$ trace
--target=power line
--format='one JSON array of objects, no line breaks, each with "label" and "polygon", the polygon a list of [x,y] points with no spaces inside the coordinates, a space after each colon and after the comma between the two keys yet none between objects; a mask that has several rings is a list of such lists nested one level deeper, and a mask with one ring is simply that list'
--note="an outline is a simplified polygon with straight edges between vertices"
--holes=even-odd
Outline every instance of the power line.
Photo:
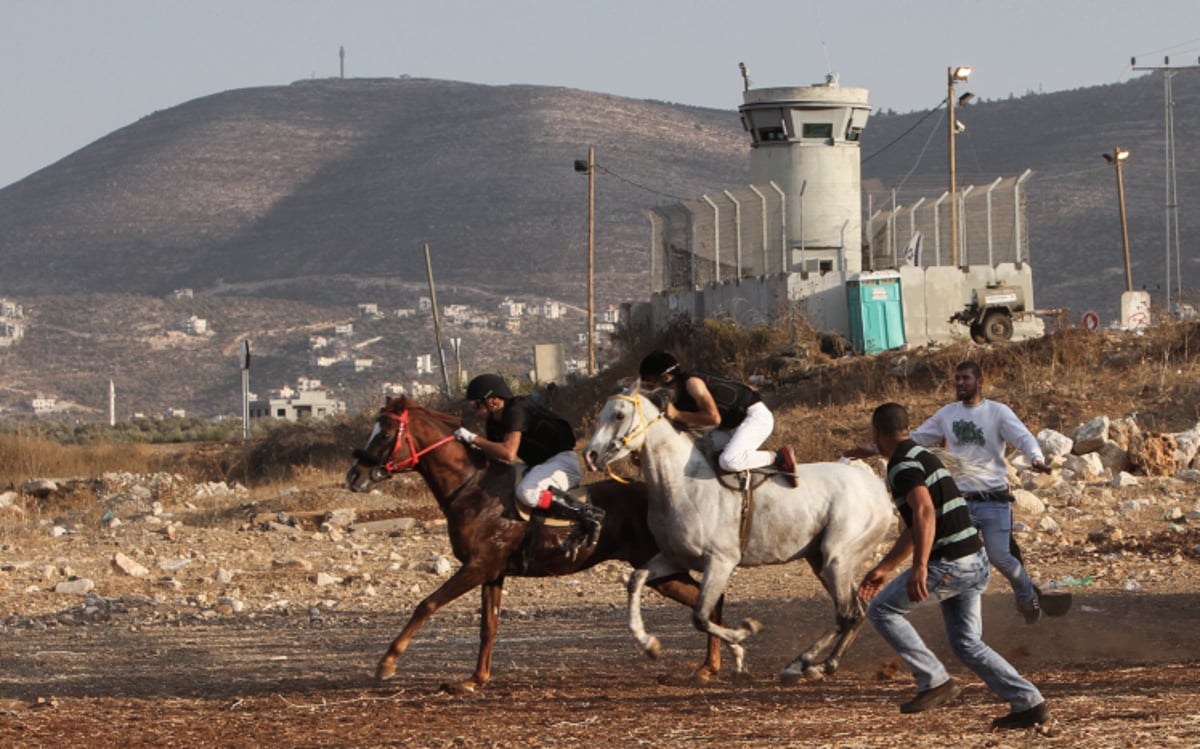
[{"label": "power line", "polygon": [[596,169],[603,173],[608,174],[629,185],[642,190],[664,197],[679,201],[683,201],[688,199],[682,197],[651,188],[624,177],[611,169],[611,168],[600,165],[596,165]]},{"label": "power line", "polygon": [[870,155],[862,159],[860,163],[864,164],[887,150],[909,134],[923,123],[927,119],[935,113],[940,111],[942,106],[947,102],[944,98],[942,101],[928,112],[909,128],[896,138]]}]

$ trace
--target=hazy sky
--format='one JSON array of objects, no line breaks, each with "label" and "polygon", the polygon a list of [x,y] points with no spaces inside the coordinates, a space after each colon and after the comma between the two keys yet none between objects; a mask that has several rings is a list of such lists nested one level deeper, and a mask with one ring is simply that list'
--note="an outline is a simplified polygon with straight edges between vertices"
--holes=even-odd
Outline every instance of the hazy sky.
[{"label": "hazy sky", "polygon": [[[734,110],[742,100],[738,62],[746,62],[754,86],[808,85],[836,71],[843,85],[867,87],[873,107],[904,112],[936,106],[945,95],[946,67],[969,64],[975,70],[966,89],[985,99],[1119,82],[1134,75],[1129,58],[1137,54],[1139,64],[1160,64],[1167,53],[1175,64],[1196,64],[1200,51],[1200,0],[983,0],[832,3],[809,0],[588,0],[423,0],[0,0],[0,48],[5,70],[0,87],[0,187],[5,186],[146,115],[206,95],[237,88],[287,84],[299,79],[339,75],[338,47],[346,48],[346,77],[412,76],[496,84],[543,84]],[[1174,86],[1194,85],[1180,75]]]}]

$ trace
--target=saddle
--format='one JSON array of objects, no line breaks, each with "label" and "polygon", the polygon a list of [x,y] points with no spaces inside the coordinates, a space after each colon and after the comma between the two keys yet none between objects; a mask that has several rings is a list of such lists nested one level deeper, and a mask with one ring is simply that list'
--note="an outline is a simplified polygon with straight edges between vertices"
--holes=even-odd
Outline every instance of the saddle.
[{"label": "saddle", "polygon": [[[504,516],[528,522],[533,518],[553,527],[566,527],[572,524],[572,520],[549,517],[544,515],[532,515],[526,507],[516,499],[517,495],[517,487],[524,476],[525,470],[524,464],[513,464],[511,486],[509,490],[501,493],[500,501],[504,509]],[[566,493],[583,504],[588,502],[587,486],[577,486]]]}]

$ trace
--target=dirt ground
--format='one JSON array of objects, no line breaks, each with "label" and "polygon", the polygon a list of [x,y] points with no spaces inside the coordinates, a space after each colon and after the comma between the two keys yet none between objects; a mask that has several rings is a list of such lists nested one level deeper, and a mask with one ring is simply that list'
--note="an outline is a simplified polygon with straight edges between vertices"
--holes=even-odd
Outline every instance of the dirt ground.
[{"label": "dirt ground", "polygon": [[[0,745],[16,747],[415,746],[784,746],[1129,747],[1200,746],[1200,641],[1192,629],[1200,618],[1200,531],[1164,521],[1156,507],[1123,521],[1124,540],[1093,544],[1085,538],[1104,513],[1075,498],[1061,535],[1023,533],[1029,567],[1040,581],[1080,581],[1070,613],[1029,626],[1015,613],[1007,584],[996,575],[985,601],[985,639],[1042,689],[1052,709],[1054,723],[1037,730],[990,732],[990,720],[1008,709],[948,654],[936,611],[919,612],[918,627],[968,689],[953,706],[911,716],[897,711],[915,688],[899,662],[867,624],[836,675],[822,682],[782,686],[777,673],[832,620],[831,608],[805,565],[738,570],[729,591],[728,619],[756,616],[766,629],[746,644],[753,682],[732,684],[727,652],[721,680],[695,687],[686,678],[702,654],[703,641],[680,606],[652,595],[647,600],[646,625],[663,640],[663,657],[651,662],[638,652],[624,625],[624,565],[610,562],[574,577],[508,580],[491,683],[475,693],[455,697],[441,688],[472,673],[478,640],[476,593],[441,610],[419,633],[391,682],[374,683],[373,667],[419,600],[445,578],[427,568],[430,559],[450,552],[431,500],[419,494],[409,498],[375,497],[392,509],[372,514],[415,517],[413,529],[393,536],[334,535],[307,528],[265,530],[243,523],[177,516],[174,538],[135,519],[116,529],[79,528],[62,539],[47,539],[45,524],[32,523],[5,531],[0,580]],[[98,586],[90,599],[49,592],[64,571],[93,578]],[[155,569],[144,579],[119,574],[110,563],[118,550]],[[331,487],[325,490],[331,508],[363,500]],[[312,575],[325,569],[338,575],[340,584],[317,587]]]}]

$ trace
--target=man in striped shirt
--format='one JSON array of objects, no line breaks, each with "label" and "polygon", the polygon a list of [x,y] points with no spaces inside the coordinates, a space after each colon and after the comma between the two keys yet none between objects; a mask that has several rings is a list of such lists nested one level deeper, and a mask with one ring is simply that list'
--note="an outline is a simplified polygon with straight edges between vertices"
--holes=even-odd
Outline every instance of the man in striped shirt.
[{"label": "man in striped shirt", "polygon": [[[911,610],[936,603],[940,606],[949,643],[957,658],[975,672],[997,696],[1009,703],[1011,712],[992,721],[993,728],[1024,728],[1049,721],[1049,711],[1039,690],[982,640],[981,596],[990,577],[988,556],[952,477],[936,456],[910,439],[908,412],[898,403],[886,403],[875,409],[872,419],[873,439],[881,455],[888,459],[888,484],[904,527],[892,548],[859,584],[859,596],[871,602],[866,616],[907,665],[917,682],[918,694],[899,708],[902,713],[917,713],[956,699],[963,689],[959,681],[953,678],[906,618]],[[886,579],[910,555],[913,565],[885,586]]]}]

